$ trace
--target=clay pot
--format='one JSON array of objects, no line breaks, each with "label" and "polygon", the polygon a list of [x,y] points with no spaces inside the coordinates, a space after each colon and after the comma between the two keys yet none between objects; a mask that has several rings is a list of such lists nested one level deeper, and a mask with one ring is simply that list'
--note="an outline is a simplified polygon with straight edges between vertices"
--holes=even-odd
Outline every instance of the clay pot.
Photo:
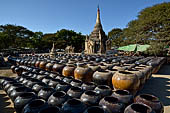
[{"label": "clay pot", "polygon": [[38,113],[63,113],[59,111],[61,110],[56,106],[54,107],[55,106],[48,106],[48,107],[39,111]]},{"label": "clay pot", "polygon": [[42,81],[43,83],[48,84],[49,84],[49,82],[53,79],[51,77],[47,76],[43,78]]},{"label": "clay pot", "polygon": [[53,79],[49,81],[48,85],[53,88],[55,88],[57,84],[58,84],[63,81],[59,80],[60,79]]},{"label": "clay pot", "polygon": [[146,78],[143,72],[136,70],[138,69],[133,68],[126,71],[136,74],[139,79],[140,83],[139,88],[140,91],[142,89],[145,83],[146,79]]},{"label": "clay pot", "polygon": [[63,91],[67,92],[71,87],[72,86],[68,83],[64,82],[60,82],[59,85],[58,83],[55,89],[58,91]]},{"label": "clay pot", "polygon": [[74,78],[71,76],[67,76],[69,77],[65,77],[63,78],[63,82],[70,83],[71,83],[71,82]]},{"label": "clay pot", "polygon": [[15,73],[15,70],[16,66],[12,65],[11,68],[12,72]]},{"label": "clay pot", "polygon": [[42,88],[47,87],[48,87],[47,84],[43,83],[36,83],[32,88],[33,91],[37,94]]},{"label": "clay pot", "polygon": [[26,86],[30,88],[32,88],[36,83],[40,83],[42,82],[36,79],[31,79],[27,82]]},{"label": "clay pot", "polygon": [[87,91],[88,90],[94,90],[96,86],[96,84],[92,82],[84,82],[81,87],[82,89]]},{"label": "clay pot", "polygon": [[38,97],[43,99],[47,101],[49,97],[52,93],[54,93],[55,90],[51,88],[44,87],[44,88],[39,91],[38,96]]},{"label": "clay pot", "polygon": [[80,87],[82,85],[82,81],[77,79],[78,80],[75,79],[73,80],[72,80],[70,84],[71,84],[71,85],[76,87],[76,86]]},{"label": "clay pot", "polygon": [[15,89],[12,91],[11,92],[9,96],[13,102],[19,95],[20,95],[26,92],[33,92],[31,89],[24,86],[23,87],[19,87]]},{"label": "clay pot", "polygon": [[117,72],[116,72],[112,78],[112,83],[114,88],[116,89],[127,90],[131,92],[131,93],[135,95],[139,88],[140,82],[138,76],[133,73],[125,71],[119,71]]},{"label": "clay pot", "polygon": [[48,71],[52,71],[53,65],[53,63],[47,63],[45,69]]},{"label": "clay pot", "polygon": [[100,64],[99,67],[100,65],[101,70],[107,70],[108,68],[108,66],[104,64]]},{"label": "clay pot", "polygon": [[34,100],[33,100],[26,105],[23,110],[22,113],[37,113],[42,110],[48,107],[48,104],[46,103],[47,102],[42,99],[36,99]]},{"label": "clay pot", "polygon": [[58,91],[54,93],[49,97],[48,102],[48,104],[52,106],[57,106],[61,107],[64,102],[68,99],[68,95],[63,91]]},{"label": "clay pot", "polygon": [[81,94],[82,96],[83,90],[79,87],[71,87],[67,92],[68,95],[73,98],[80,98]]},{"label": "clay pot", "polygon": [[107,69],[106,71],[110,72],[110,74],[111,72],[113,76],[118,70],[116,69],[111,68],[113,69]]},{"label": "clay pot", "polygon": [[15,99],[14,103],[14,107],[17,113],[21,113],[23,108],[24,108],[24,106],[32,100],[37,98],[38,97],[34,95],[36,94],[30,92],[26,92],[22,94]]},{"label": "clay pot", "polygon": [[136,96],[134,100],[136,104],[137,103],[141,103],[145,104],[149,106],[157,113],[163,113],[164,111],[163,105],[157,97],[153,95],[147,94],[142,94],[137,96]]},{"label": "clay pot", "polygon": [[81,98],[80,98],[82,102],[83,102],[88,106],[93,106],[98,105],[99,100],[101,99],[100,94],[95,92],[96,91],[89,90],[87,91],[85,91],[81,96]]},{"label": "clay pot", "polygon": [[75,79],[79,79],[83,81],[84,82],[91,82],[92,80],[92,76],[93,72],[92,69],[83,64],[84,65],[79,65],[74,71],[74,75]]},{"label": "clay pot", "polygon": [[40,68],[44,70],[46,69],[46,66],[47,62],[45,61],[41,61],[39,65],[39,69]]},{"label": "clay pot", "polygon": [[87,66],[92,69],[93,73],[94,72],[101,70],[100,66],[94,64],[91,64]]},{"label": "clay pot", "polygon": [[54,72],[58,72],[58,73],[62,74],[62,71],[65,66],[65,64],[57,63],[55,64],[54,64],[52,69],[53,69]]},{"label": "clay pot", "polygon": [[71,99],[64,103],[64,105],[63,105],[61,110],[62,112],[63,113],[84,113],[82,112],[86,109],[86,105],[84,103],[77,99]]},{"label": "clay pot", "polygon": [[125,90],[117,90],[113,92],[112,95],[114,97],[118,99],[119,101],[120,102],[126,104],[124,105],[128,105],[132,103],[133,103],[134,96],[132,94],[131,95],[129,91]]},{"label": "clay pot", "polygon": [[109,111],[111,112],[109,113],[123,113],[125,106],[124,104],[119,102],[117,98],[111,96],[108,96],[104,97],[104,98],[100,100],[99,105],[104,108],[108,110]]},{"label": "clay pot", "polygon": [[23,69],[19,67],[17,67],[16,66],[15,71],[18,76],[21,76],[23,71]]},{"label": "clay pot", "polygon": [[76,67],[73,65],[68,65],[64,67],[62,71],[62,75],[65,76],[74,76],[74,71]]},{"label": "clay pot", "polygon": [[141,103],[142,104],[134,103],[132,104],[127,107],[126,108],[124,111],[124,113],[154,113],[156,112],[152,111],[151,107],[150,107],[146,105]]},{"label": "clay pot", "polygon": [[16,83],[14,84],[8,88],[6,92],[7,92],[8,95],[10,95],[10,93],[14,90],[19,87],[23,87],[23,85],[19,83]]},{"label": "clay pot", "polygon": [[96,71],[93,75],[93,80],[96,84],[101,85],[107,85],[112,86],[112,75],[113,77],[112,73],[111,73],[107,71]]},{"label": "clay pot", "polygon": [[102,96],[100,97],[103,97],[111,95],[112,91],[110,87],[106,85],[101,85],[97,86],[94,90]]},{"label": "clay pot", "polygon": [[108,112],[104,109],[101,107],[97,106],[93,106],[88,108],[82,113],[97,113],[95,112],[100,113],[110,113]]}]

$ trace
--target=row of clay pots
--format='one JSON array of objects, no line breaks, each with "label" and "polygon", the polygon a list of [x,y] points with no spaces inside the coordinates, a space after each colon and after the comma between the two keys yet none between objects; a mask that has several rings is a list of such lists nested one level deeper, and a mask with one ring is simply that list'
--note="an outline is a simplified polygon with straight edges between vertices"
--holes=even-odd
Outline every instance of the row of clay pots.
[{"label": "row of clay pots", "polygon": [[[64,113],[65,110],[63,109],[70,109],[72,112],[72,110],[68,104],[68,103],[71,104],[73,103],[77,105],[82,105],[80,103],[84,102],[84,106],[95,106],[97,101],[99,102],[99,106],[103,107],[104,108],[111,113],[123,113],[122,109],[129,105],[129,106],[125,109],[124,113],[133,113],[137,112],[148,113],[155,113],[151,110],[153,109],[156,113],[163,113],[163,106],[161,102],[160,102],[158,98],[152,95],[145,94],[141,95],[138,95],[134,100],[135,103],[134,104],[128,105],[133,102],[133,96],[128,94],[130,93],[127,91],[119,90],[115,91],[111,96],[104,95],[103,97],[105,97],[99,101],[99,97],[97,92],[92,91],[88,90],[90,91],[87,91],[81,96],[80,100],[74,99],[73,99],[66,101],[64,100],[67,94],[65,92],[61,91],[55,92],[50,96],[47,102],[49,105],[54,106],[52,105],[56,106],[56,104],[60,107],[61,107],[61,111],[60,112]],[[23,106],[25,111],[28,107],[24,107],[27,103],[33,100],[37,99],[37,97],[35,93],[33,93],[25,88],[23,88],[18,86],[20,90],[22,88],[22,91],[24,91],[23,93],[21,92],[20,96],[16,97],[14,104],[17,111],[19,113],[23,110]],[[9,78],[8,78],[3,81],[1,79],[0,83],[3,89],[6,90],[7,90],[8,85],[7,87],[6,84],[11,84],[16,83],[16,81]],[[65,103],[61,106],[57,104]],[[42,97],[42,99],[43,99],[47,100],[47,99]],[[60,97],[60,99],[55,98],[57,97]],[[35,106],[35,104],[31,105],[34,106]],[[40,97],[41,97],[40,93],[39,96]],[[76,113],[79,111],[75,111]],[[75,107],[77,108],[79,106]],[[102,93],[105,94],[107,93]],[[45,108],[40,108],[43,109]],[[23,112],[26,113],[28,112]]]}]

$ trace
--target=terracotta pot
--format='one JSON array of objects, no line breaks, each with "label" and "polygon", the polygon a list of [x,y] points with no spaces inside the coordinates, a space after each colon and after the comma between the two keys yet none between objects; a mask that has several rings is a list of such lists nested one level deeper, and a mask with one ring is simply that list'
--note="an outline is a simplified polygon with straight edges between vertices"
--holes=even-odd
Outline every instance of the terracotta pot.
[{"label": "terracotta pot", "polygon": [[35,67],[39,68],[39,65],[41,61],[40,60],[36,61],[35,66]]},{"label": "terracotta pot", "polygon": [[82,112],[86,109],[86,105],[84,103],[77,99],[71,99],[67,101],[66,101],[62,107],[61,111],[63,112],[61,113],[84,113]]},{"label": "terracotta pot", "polygon": [[157,113],[163,113],[164,112],[164,108],[163,105],[157,97],[153,95],[147,94],[140,94],[142,95],[138,95],[137,98],[136,96],[134,100],[136,104],[137,103],[141,103],[145,104],[149,106]]},{"label": "terracotta pot", "polygon": [[94,90],[102,96],[100,97],[103,97],[111,95],[112,91],[110,87],[106,85],[98,85]]},{"label": "terracotta pot", "polygon": [[74,71],[74,75],[75,79],[79,79],[83,81],[84,82],[91,82],[92,80],[92,76],[93,72],[92,69],[83,64],[84,65],[79,65]]},{"label": "terracotta pot", "polygon": [[15,99],[14,103],[14,107],[17,113],[21,113],[23,108],[24,108],[24,106],[32,100],[37,98],[37,97],[34,93],[26,92],[22,94]]},{"label": "terracotta pot", "polygon": [[96,71],[93,75],[93,80],[96,84],[101,85],[107,85],[112,86],[112,75],[113,77],[112,73],[111,73],[107,71]]},{"label": "terracotta pot", "polygon": [[112,78],[112,83],[114,88],[116,89],[127,90],[131,92],[131,93],[135,95],[139,88],[140,82],[138,76],[133,73],[132,73],[125,71],[120,71],[116,72]]},{"label": "terracotta pot", "polygon": [[62,71],[62,75],[65,76],[74,76],[74,71],[76,67],[73,65],[68,65],[64,67]]},{"label": "terracotta pot", "polygon": [[81,87],[82,89],[87,91],[88,90],[94,90],[96,86],[96,84],[92,82],[84,82]]},{"label": "terracotta pot", "polygon": [[73,98],[80,98],[81,94],[82,96],[83,90],[79,87],[71,87],[67,92],[68,95]]},{"label": "terracotta pot", "polygon": [[54,64],[52,69],[53,69],[54,72],[58,72],[58,73],[62,74],[62,71],[65,66],[65,64],[57,63],[55,64]]},{"label": "terracotta pot", "polygon": [[110,113],[108,112],[104,109],[101,107],[97,106],[93,106],[88,108],[82,113]]},{"label": "terracotta pot", "polygon": [[87,91],[86,91],[82,94],[80,100],[81,98],[82,103],[83,102],[88,106],[93,106],[98,105],[100,98],[101,100],[100,94],[95,92],[96,91],[89,90]]},{"label": "terracotta pot", "polygon": [[156,112],[152,111],[151,107],[148,106],[144,104],[140,104],[134,103],[132,104],[127,107],[126,108],[124,111],[124,113],[154,113]]},{"label": "terracotta pot", "polygon": [[134,96],[132,94],[131,95],[129,91],[125,90],[117,90],[113,92],[112,95],[114,97],[118,99],[119,101],[120,102],[126,104],[124,105],[128,105],[132,103],[133,103]]},{"label": "terracotta pot", "polygon": [[57,106],[61,107],[64,102],[68,99],[68,95],[63,91],[58,91],[54,93],[49,97],[48,102],[48,104],[52,106]]},{"label": "terracotta pot", "polygon": [[108,110],[109,111],[111,112],[109,113],[123,113],[125,106],[124,104],[119,102],[117,98],[111,96],[108,96],[104,97],[104,98],[100,100],[99,105]]},{"label": "terracotta pot", "polygon": [[40,68],[44,70],[46,69],[46,66],[47,62],[45,61],[41,61],[39,65],[39,69]]},{"label": "terracotta pot", "polygon": [[46,103],[47,102],[42,99],[36,99],[34,100],[33,100],[26,105],[23,110],[22,113],[37,113],[42,110],[48,107],[48,104]]}]

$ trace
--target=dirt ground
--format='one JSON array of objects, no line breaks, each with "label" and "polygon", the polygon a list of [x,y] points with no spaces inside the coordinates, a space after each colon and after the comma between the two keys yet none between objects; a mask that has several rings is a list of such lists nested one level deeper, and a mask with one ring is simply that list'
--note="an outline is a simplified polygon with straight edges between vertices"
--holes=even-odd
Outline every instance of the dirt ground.
[{"label": "dirt ground", "polygon": [[[147,81],[147,82],[144,87],[139,93],[140,94],[146,93],[155,95],[156,96],[157,96],[164,105],[164,113],[170,113],[170,65],[163,65],[162,67],[157,74],[153,74],[151,79]],[[15,111],[13,107],[13,103],[11,101],[5,93],[5,92],[0,89],[0,113],[15,113]],[[0,68],[0,76],[16,76],[16,74],[13,74],[11,70],[8,68]]]}]

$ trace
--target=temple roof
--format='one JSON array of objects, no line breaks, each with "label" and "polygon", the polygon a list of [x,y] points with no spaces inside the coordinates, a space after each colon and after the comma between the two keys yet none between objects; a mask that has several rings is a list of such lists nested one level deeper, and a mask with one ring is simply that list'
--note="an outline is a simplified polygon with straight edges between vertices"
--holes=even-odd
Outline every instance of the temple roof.
[{"label": "temple roof", "polygon": [[100,18],[100,10],[98,5],[97,14],[96,23],[92,32],[91,33],[90,38],[99,38],[99,30],[100,32],[101,33],[105,35],[104,31],[103,30]]}]

